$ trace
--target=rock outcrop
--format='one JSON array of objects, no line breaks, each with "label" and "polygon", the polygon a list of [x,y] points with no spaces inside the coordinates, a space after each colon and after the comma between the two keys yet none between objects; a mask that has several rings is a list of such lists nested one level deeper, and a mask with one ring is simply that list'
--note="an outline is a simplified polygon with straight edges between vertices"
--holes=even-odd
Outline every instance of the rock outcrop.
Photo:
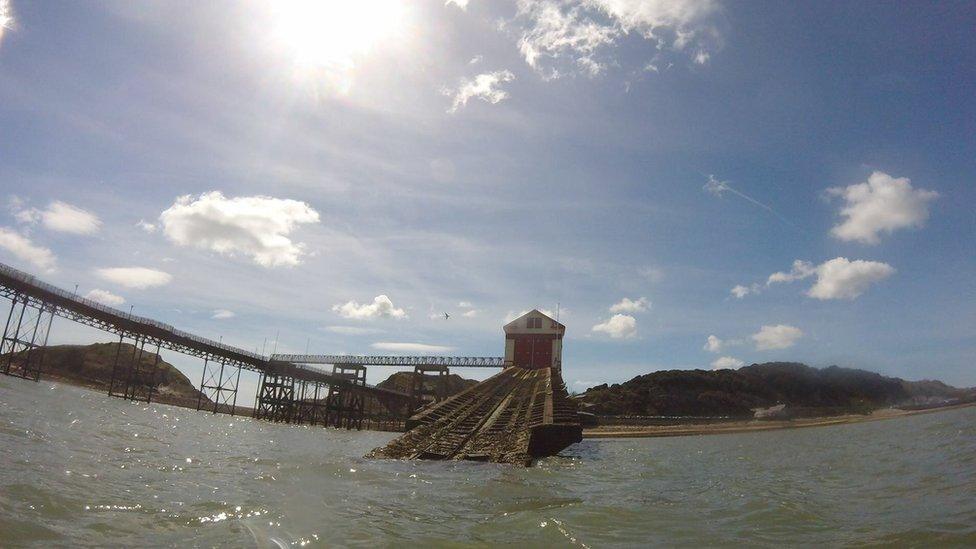
[{"label": "rock outcrop", "polygon": [[[113,365],[118,351],[123,359],[128,359],[133,356],[134,346],[123,342],[119,350],[119,343],[99,343],[90,345],[61,345],[45,347],[44,351],[41,378],[89,387],[107,393],[111,382]],[[160,359],[155,369],[155,380],[157,384],[153,397],[154,401],[184,406],[196,406],[199,392],[192,382],[180,371],[164,360]],[[147,349],[142,356],[142,364],[150,366],[155,359],[155,354]]]}]

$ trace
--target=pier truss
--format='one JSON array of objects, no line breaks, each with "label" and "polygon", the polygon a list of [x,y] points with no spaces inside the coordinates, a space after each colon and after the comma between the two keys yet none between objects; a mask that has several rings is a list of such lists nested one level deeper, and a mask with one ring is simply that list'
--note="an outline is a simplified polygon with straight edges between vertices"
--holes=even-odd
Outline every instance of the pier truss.
[{"label": "pier truss", "polygon": [[368,366],[438,366],[463,368],[501,368],[505,366],[503,357],[462,357],[440,356],[377,356],[355,355],[320,355],[298,354],[276,354],[271,356],[272,360],[288,362],[298,364],[338,364]]},{"label": "pier truss", "polygon": [[54,314],[53,310],[38,302],[31,300],[28,295],[15,292],[8,295],[11,305],[6,321],[0,346],[0,355],[4,374],[38,381],[42,369],[43,355]]},{"label": "pier truss", "polygon": [[[410,402],[408,408],[402,412],[407,416],[427,405],[442,401],[447,397],[450,368],[502,368],[506,365],[502,357],[425,356],[365,355],[304,354],[273,354],[271,360],[304,365],[333,365],[333,374],[348,379],[356,384],[365,384],[366,366],[389,367],[413,367],[413,377],[409,392]],[[349,428],[349,418],[340,413],[329,411],[327,424]],[[338,394],[349,389],[331,388],[328,407],[331,411],[334,402],[344,402],[332,393]],[[347,405],[354,407],[360,406],[360,402],[351,396]],[[358,377],[349,377],[354,371]]]},{"label": "pier truss", "polygon": [[[196,410],[209,409],[215,414],[221,411],[234,415],[236,406],[238,386],[242,368],[228,367],[226,360],[215,361],[205,357]],[[204,402],[205,398],[209,402]]]},{"label": "pier truss", "polygon": [[[361,427],[364,397],[371,395],[390,410],[407,409],[414,400],[409,393],[372,386],[365,383],[365,377],[352,379],[337,371],[329,372],[307,365],[301,365],[275,357],[267,357],[179,330],[170,325],[115,309],[44,282],[29,274],[0,263],[0,295],[11,302],[0,342],[0,372],[37,381],[43,369],[43,355],[53,319],[56,316],[117,335],[120,342],[113,365],[109,395],[131,400],[151,402],[158,382],[156,374],[161,348],[202,359],[204,363],[200,386],[199,409],[207,408],[215,412],[234,413],[241,370],[252,370],[262,375],[254,416],[279,421],[317,421],[324,406],[316,404],[326,389],[347,395],[336,400],[336,417],[342,417],[343,426]],[[120,345],[127,340],[133,341],[131,353]]]}]

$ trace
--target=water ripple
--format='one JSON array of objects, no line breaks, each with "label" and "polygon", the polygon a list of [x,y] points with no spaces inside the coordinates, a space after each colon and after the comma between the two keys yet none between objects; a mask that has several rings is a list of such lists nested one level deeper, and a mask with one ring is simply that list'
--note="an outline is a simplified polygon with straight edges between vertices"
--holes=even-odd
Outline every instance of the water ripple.
[{"label": "water ripple", "polygon": [[529,469],[479,463],[374,461],[360,457],[393,435],[272,424],[157,405],[134,404],[72,387],[0,379],[0,529],[3,545],[233,545],[261,547],[439,545],[603,546],[862,545],[976,545],[976,425],[976,408],[884,421],[815,429],[716,436],[655,439],[588,440]]}]

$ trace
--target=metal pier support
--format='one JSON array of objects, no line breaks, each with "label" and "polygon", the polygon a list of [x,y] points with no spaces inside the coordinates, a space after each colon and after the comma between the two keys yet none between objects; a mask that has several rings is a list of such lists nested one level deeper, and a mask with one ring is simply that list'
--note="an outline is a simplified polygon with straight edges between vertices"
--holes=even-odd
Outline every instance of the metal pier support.
[{"label": "metal pier support", "polygon": [[289,422],[293,421],[295,398],[295,380],[291,377],[273,373],[264,373],[258,392],[257,404],[253,417],[260,419],[265,419],[276,422]]},{"label": "metal pier support", "polygon": [[139,401],[150,403],[156,387],[155,373],[160,359],[161,342],[155,341],[156,350],[154,356],[146,357],[146,343],[152,347],[154,342],[144,336],[136,335],[131,354],[126,349],[123,353],[123,345],[125,334],[121,334],[118,345],[112,372],[112,376],[108,394],[128,400]]},{"label": "metal pier support", "polygon": [[341,428],[361,430],[365,412],[365,393],[356,388],[366,386],[366,367],[358,364],[334,364],[333,369],[333,376],[347,379],[351,384],[350,386],[338,385],[330,385],[329,393],[326,402],[326,425]]},{"label": "metal pier support", "polygon": [[424,365],[416,365],[414,371],[413,382],[411,386],[411,394],[413,411],[418,410],[429,404],[442,401],[448,396],[448,388],[449,370],[448,366]]},{"label": "metal pier support", "polygon": [[321,382],[307,381],[302,380],[297,390],[298,396],[296,403],[296,423],[308,423],[312,425],[320,424],[324,425],[326,421],[326,415],[325,411],[326,405],[324,387]]},{"label": "metal pier support", "polygon": [[38,381],[42,370],[44,352],[54,315],[54,311],[44,303],[31,303],[27,296],[15,293],[11,298],[11,307],[6,321],[0,346],[0,367],[4,374]]},{"label": "metal pier support", "polygon": [[[207,409],[216,414],[221,411],[234,415],[241,370],[240,366],[236,366],[236,375],[233,370],[235,367],[228,365],[226,359],[220,358],[205,357],[196,410]],[[207,402],[203,402],[206,397]]]}]

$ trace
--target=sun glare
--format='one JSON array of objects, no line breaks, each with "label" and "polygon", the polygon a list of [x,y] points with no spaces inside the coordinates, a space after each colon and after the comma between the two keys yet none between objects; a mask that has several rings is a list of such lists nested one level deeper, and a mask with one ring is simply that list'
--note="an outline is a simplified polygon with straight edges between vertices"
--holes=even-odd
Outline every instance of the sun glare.
[{"label": "sun glare", "polygon": [[5,30],[11,29],[14,21],[12,11],[10,5],[9,0],[0,0],[0,39],[2,39]]},{"label": "sun glare", "polygon": [[286,0],[272,3],[272,35],[274,43],[292,59],[297,70],[305,76],[322,76],[333,80],[339,92],[347,92],[351,83],[351,72],[363,58],[388,41],[396,39],[396,35],[403,20],[404,7],[400,0],[362,0],[340,1],[316,0]]}]

